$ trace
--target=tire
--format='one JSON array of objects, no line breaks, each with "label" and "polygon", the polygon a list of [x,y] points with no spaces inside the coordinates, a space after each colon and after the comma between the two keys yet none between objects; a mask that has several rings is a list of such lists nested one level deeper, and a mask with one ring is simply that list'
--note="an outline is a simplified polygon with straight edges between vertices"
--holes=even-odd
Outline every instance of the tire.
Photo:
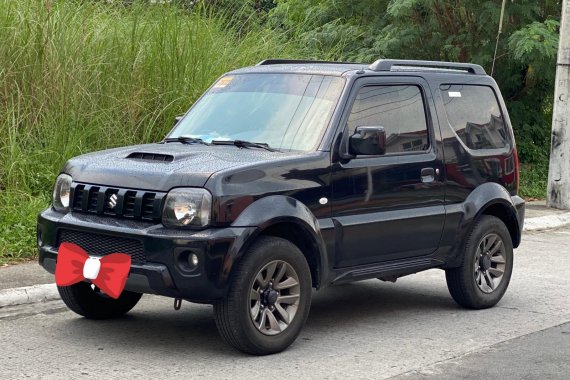
[{"label": "tire", "polygon": [[118,299],[113,299],[101,292],[97,288],[93,288],[91,283],[81,282],[70,286],[58,287],[59,294],[68,308],[74,312],[89,319],[107,319],[122,316],[132,309],[138,302],[143,294],[127,291],[123,291]]},{"label": "tire", "polygon": [[311,273],[306,259],[297,246],[282,238],[265,236],[260,238],[249,248],[231,276],[229,288],[226,297],[214,305],[215,321],[220,334],[227,343],[240,351],[254,355],[266,355],[281,352],[294,342],[304,325],[310,309],[312,286]]},{"label": "tire", "polygon": [[506,292],[511,277],[513,266],[513,250],[512,241],[508,230],[504,223],[498,218],[490,215],[482,215],[475,224],[466,242],[461,267],[446,269],[446,280],[449,291],[454,300],[461,306],[472,309],[482,309],[489,308],[497,304]]}]

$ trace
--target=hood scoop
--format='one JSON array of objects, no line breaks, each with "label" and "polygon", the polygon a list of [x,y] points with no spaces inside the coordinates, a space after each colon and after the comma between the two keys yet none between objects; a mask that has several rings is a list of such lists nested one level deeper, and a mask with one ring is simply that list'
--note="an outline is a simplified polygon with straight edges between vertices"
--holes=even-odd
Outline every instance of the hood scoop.
[{"label": "hood scoop", "polygon": [[134,152],[129,154],[126,158],[129,159],[146,161],[161,162],[167,162],[165,163],[171,162],[174,160],[174,156],[170,155],[157,153],[139,152]]}]

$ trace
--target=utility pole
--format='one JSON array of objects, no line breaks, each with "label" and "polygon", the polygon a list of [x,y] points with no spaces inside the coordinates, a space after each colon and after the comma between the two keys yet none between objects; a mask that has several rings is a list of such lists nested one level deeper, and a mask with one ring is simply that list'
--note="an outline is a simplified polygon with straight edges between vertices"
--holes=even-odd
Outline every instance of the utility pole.
[{"label": "utility pole", "polygon": [[562,0],[562,13],[560,31],[560,37],[557,61],[553,115],[551,149],[548,180],[547,205],[554,208],[570,210],[570,0]]}]

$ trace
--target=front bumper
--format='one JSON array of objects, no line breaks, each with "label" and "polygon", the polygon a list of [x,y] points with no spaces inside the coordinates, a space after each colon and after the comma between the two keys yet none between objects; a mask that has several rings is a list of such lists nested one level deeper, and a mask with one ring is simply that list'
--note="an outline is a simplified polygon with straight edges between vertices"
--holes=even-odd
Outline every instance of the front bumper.
[{"label": "front bumper", "polygon": [[[194,302],[211,303],[223,297],[227,289],[229,274],[234,263],[249,237],[255,232],[255,227],[233,228],[212,228],[200,231],[166,229],[161,225],[71,212],[65,215],[49,208],[38,216],[38,244],[40,265],[50,272],[54,274],[57,260],[57,251],[61,242],[66,240],[62,237],[64,232],[72,232],[77,235],[90,237],[93,244],[97,244],[97,238],[107,241],[117,242],[115,250],[106,253],[121,252],[121,241],[129,241],[141,251],[134,256],[125,290],[181,298]],[[198,258],[198,265],[192,268],[188,263],[189,254],[196,254]],[[114,249],[112,244],[104,243],[110,249]],[[94,254],[84,247],[88,253]]]}]

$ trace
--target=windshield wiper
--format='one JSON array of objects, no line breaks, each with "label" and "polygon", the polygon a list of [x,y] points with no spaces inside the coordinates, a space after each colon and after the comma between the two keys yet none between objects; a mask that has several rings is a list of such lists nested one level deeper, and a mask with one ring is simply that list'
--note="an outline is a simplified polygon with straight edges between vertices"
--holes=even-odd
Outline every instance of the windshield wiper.
[{"label": "windshield wiper", "polygon": [[178,136],[180,137],[171,138],[167,138],[162,141],[162,143],[179,142],[185,144],[190,144],[194,143],[208,145],[211,145],[199,138],[189,137],[191,136]]},{"label": "windshield wiper", "polygon": [[211,141],[211,145],[233,145],[240,148],[259,148],[267,150],[273,152],[280,152],[279,150],[272,148],[266,143],[262,143],[252,142],[241,140],[215,140]]}]

